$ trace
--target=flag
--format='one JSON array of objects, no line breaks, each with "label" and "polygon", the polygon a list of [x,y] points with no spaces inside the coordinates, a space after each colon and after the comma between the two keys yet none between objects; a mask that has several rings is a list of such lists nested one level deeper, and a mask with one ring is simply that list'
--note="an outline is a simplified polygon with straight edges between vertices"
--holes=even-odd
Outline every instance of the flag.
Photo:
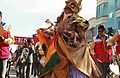
[{"label": "flag", "polygon": [[55,42],[58,36],[58,34],[56,34],[51,41],[46,55],[45,67],[49,68],[48,69],[53,67],[59,63],[60,63],[60,59],[57,53],[57,51],[55,47]]},{"label": "flag", "polygon": [[42,49],[46,57],[47,49],[48,45],[47,44],[47,39],[48,41],[47,37],[45,37],[42,30],[38,30],[37,32],[39,41]]},{"label": "flag", "polygon": [[4,37],[4,30],[2,24],[0,22],[0,36]]},{"label": "flag", "polygon": [[38,38],[40,43],[42,47],[42,50],[45,51],[46,56],[45,54],[45,56],[46,60],[45,58],[45,63],[44,68],[43,66],[40,70],[40,75],[43,75],[44,74],[56,65],[60,63],[60,59],[57,53],[57,51],[55,47],[55,42],[58,36],[58,34],[56,34],[50,41],[48,45],[47,41],[47,37],[45,37],[45,36],[41,30],[39,30],[38,33]]}]

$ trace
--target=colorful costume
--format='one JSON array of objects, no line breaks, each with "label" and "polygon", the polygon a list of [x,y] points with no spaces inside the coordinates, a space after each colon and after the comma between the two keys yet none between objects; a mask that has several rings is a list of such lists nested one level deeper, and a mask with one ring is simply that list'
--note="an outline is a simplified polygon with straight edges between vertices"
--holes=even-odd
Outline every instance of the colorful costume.
[{"label": "colorful costume", "polygon": [[[50,44],[50,45],[47,46],[47,52],[45,56],[46,56],[46,59],[45,68],[49,69],[46,67],[50,66],[50,60],[53,65],[51,65],[51,67],[48,71],[48,72],[41,74],[42,78],[44,76],[46,78],[90,78],[98,78],[100,74],[100,73],[93,60],[90,55],[89,48],[86,42],[85,35],[85,33],[89,25],[88,21],[78,15],[77,14],[77,13],[79,10],[78,4],[73,0],[71,0],[67,2],[65,7],[64,10],[66,11],[66,15],[64,15],[65,13],[64,11],[61,16],[57,18],[56,28],[57,28],[55,33],[57,34],[53,37],[53,38]],[[41,36],[40,33],[41,30],[38,30],[38,35],[40,42],[40,43],[44,41],[46,40],[41,40],[45,37],[39,37]],[[57,57],[55,58],[53,58],[53,55],[55,55],[55,52]],[[47,45],[45,42],[44,45],[46,44]],[[53,46],[52,48],[50,47]]]}]

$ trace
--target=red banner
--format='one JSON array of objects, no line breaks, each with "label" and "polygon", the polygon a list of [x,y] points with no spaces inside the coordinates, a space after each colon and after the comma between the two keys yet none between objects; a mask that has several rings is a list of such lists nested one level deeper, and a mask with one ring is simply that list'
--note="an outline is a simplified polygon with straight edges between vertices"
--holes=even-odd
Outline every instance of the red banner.
[{"label": "red banner", "polygon": [[38,38],[28,37],[15,36],[14,35],[15,43],[14,44],[20,45],[24,45],[25,41],[28,39],[30,39],[33,43],[34,46],[38,41]]}]

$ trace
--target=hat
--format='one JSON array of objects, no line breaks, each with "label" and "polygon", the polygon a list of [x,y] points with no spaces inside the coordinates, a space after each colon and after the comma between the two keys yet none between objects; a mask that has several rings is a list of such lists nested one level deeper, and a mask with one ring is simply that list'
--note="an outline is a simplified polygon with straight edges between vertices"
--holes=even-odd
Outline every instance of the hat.
[{"label": "hat", "polygon": [[65,1],[66,5],[64,9],[64,10],[69,9],[74,13],[78,13],[79,12],[81,8],[81,4],[82,0],[69,0]]},{"label": "hat", "polygon": [[2,16],[2,12],[0,10],[0,16]]},{"label": "hat", "polygon": [[81,27],[85,30],[87,30],[87,29],[89,26],[89,22],[85,19],[82,17],[78,15],[77,15],[73,21],[72,20],[71,26],[75,26],[73,25]]},{"label": "hat", "polygon": [[104,29],[102,30],[106,29],[104,25],[100,24],[99,23],[98,29]]},{"label": "hat", "polygon": [[69,1],[66,1],[66,5],[64,9],[64,10],[69,9],[73,12],[75,13],[79,12],[79,6],[77,2],[73,0]]}]

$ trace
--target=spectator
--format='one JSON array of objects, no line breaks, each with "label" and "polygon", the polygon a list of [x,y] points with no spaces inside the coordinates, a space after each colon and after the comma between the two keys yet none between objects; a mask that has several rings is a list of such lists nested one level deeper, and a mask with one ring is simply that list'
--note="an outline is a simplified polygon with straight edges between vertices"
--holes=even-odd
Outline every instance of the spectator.
[{"label": "spectator", "polygon": [[37,77],[40,73],[40,68],[43,66],[40,64],[40,60],[42,57],[43,56],[39,53],[40,49],[39,51],[40,47],[40,44],[37,44],[35,48],[35,53],[33,55],[33,62],[34,72],[34,76],[35,78],[37,74]]},{"label": "spectator", "polygon": [[109,41],[112,37],[109,35],[104,34],[106,33],[106,27],[105,29],[104,25],[99,25],[98,28],[98,36],[97,34],[94,38],[93,36],[93,40],[91,44],[91,53],[94,57],[94,59],[96,63],[98,66],[98,67],[100,70],[102,74],[103,75],[99,78],[106,78],[106,77],[109,73],[110,72],[109,67],[109,65],[112,59],[111,60],[112,51],[111,47],[110,49],[107,49],[107,45],[108,39]]},{"label": "spectator", "polygon": [[27,58],[26,57],[26,62],[25,63],[27,68],[26,71],[26,78],[30,78],[31,74],[32,76],[32,72],[33,70],[32,69],[33,59],[34,47],[32,44],[33,42],[29,39],[27,39],[27,43],[25,47],[26,48],[28,48],[29,52]]},{"label": "spectator", "polygon": [[107,34],[111,36],[115,35],[114,34],[114,31],[112,27],[109,27],[108,30]]},{"label": "spectator", "polygon": [[120,59],[120,30],[118,30],[114,35],[112,39],[110,39],[107,45],[108,46],[115,45],[117,41],[116,50],[115,54],[117,54]]},{"label": "spectator", "polygon": [[[7,71],[7,61],[8,61],[9,55],[10,55],[9,48],[11,47],[9,45],[12,44],[14,42],[14,38],[11,31],[11,26],[10,25],[6,25],[6,23],[2,22],[2,12],[0,11],[0,26],[2,26],[1,28],[3,28],[1,29],[2,31],[4,31],[4,32],[0,32],[2,34],[2,33],[5,33],[3,35],[0,35],[0,78],[5,78],[6,72]],[[2,29],[3,29],[3,30]]]},{"label": "spectator", "polygon": [[[16,70],[17,75],[16,73],[17,76],[18,78],[21,73],[21,68],[23,68],[19,66],[21,66],[20,57],[22,53],[21,48],[21,46],[18,46],[17,50],[15,51],[16,55],[15,60],[15,66],[17,70]],[[17,69],[17,68],[18,68],[19,69]]]}]

